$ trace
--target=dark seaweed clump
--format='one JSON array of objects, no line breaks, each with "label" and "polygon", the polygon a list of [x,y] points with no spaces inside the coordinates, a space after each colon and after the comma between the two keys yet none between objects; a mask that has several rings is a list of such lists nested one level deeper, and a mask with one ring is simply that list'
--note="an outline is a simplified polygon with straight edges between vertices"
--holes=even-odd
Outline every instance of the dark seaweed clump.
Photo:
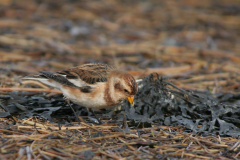
[{"label": "dark seaweed clump", "polygon": [[197,133],[202,133],[203,135],[216,134],[227,136],[232,136],[236,137],[240,135],[240,107],[239,102],[240,94],[232,94],[228,93],[226,94],[220,93],[214,95],[207,91],[203,92],[191,91],[187,91],[179,88],[165,79],[164,78],[160,78],[155,74],[151,74],[139,83],[139,91],[135,97],[135,107],[131,107],[130,105],[126,105],[126,111],[128,119],[134,120],[136,122],[147,122],[149,123],[156,122],[160,125],[175,126],[183,126],[190,131]]},{"label": "dark seaweed clump", "polygon": [[[15,116],[19,119],[22,119],[32,117],[34,116],[38,118],[42,118],[51,122],[53,122],[57,119],[58,122],[64,119],[70,122],[76,118],[73,115],[73,113],[68,105],[65,100],[64,100],[62,95],[58,95],[50,97],[49,97],[44,93],[39,93],[35,95],[29,95],[29,92],[22,92],[14,91],[7,95],[1,95],[0,98],[0,107],[6,112],[0,112],[0,118],[7,117],[12,118],[10,117]],[[77,115],[87,115],[88,112],[87,112],[86,108],[72,103],[72,107],[74,108],[77,113]]]}]

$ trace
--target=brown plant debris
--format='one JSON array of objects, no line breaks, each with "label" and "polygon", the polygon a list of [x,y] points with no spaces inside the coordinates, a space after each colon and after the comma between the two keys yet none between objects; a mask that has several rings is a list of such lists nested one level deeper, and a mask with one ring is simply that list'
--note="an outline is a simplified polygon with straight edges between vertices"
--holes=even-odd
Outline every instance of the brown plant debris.
[{"label": "brown plant debris", "polygon": [[1,159],[25,159],[29,158],[36,159],[52,159],[56,158],[61,159],[106,159],[110,158],[115,159],[158,159],[177,158],[190,159],[194,158],[199,159],[235,159],[239,158],[240,149],[240,141],[236,139],[228,137],[212,136],[203,137],[189,133],[183,133],[181,127],[152,126],[152,128],[132,129],[127,133],[116,131],[117,126],[85,125],[79,125],[73,122],[71,126],[58,126],[60,125],[40,121],[35,118],[20,120],[14,125],[13,125],[11,120],[2,118],[0,130],[1,134],[0,143],[1,147],[0,154]]}]

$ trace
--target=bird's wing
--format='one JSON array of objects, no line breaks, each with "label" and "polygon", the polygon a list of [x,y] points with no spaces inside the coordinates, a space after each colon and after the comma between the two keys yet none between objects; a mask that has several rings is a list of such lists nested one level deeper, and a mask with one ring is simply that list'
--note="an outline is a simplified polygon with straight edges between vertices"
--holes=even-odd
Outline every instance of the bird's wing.
[{"label": "bird's wing", "polygon": [[[83,92],[87,93],[92,91],[92,88],[95,83],[102,82],[106,82],[108,78],[108,75],[110,71],[114,70],[114,68],[113,67],[106,64],[94,63],[91,63],[75,67],[65,70],[54,73],[46,71],[40,71],[38,72],[42,74],[36,75],[28,76],[21,79],[36,80],[51,86],[59,89],[60,86],[56,83],[59,83],[63,85],[75,88],[78,88]],[[48,80],[53,80],[51,81]]]},{"label": "bird's wing", "polygon": [[106,64],[96,63],[90,63],[84,65],[75,67],[70,69],[57,72],[57,74],[65,76],[70,82],[77,86],[81,86],[85,84],[86,85],[92,85],[99,82],[105,82],[108,80],[108,76],[111,71],[115,68],[111,66]]}]

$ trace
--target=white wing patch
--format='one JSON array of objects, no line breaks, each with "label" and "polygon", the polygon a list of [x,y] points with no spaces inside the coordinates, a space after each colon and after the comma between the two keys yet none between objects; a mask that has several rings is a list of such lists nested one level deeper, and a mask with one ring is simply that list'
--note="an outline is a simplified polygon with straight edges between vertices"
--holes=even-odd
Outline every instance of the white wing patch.
[{"label": "white wing patch", "polygon": [[79,87],[88,86],[90,86],[94,88],[94,86],[101,84],[104,84],[106,82],[98,82],[94,84],[87,84],[83,81],[80,79],[68,79],[68,81],[69,81],[75,85]]},{"label": "white wing patch", "polygon": [[86,86],[86,82],[85,84],[82,80],[78,79],[68,79],[68,81],[69,81],[75,85],[79,87]]}]

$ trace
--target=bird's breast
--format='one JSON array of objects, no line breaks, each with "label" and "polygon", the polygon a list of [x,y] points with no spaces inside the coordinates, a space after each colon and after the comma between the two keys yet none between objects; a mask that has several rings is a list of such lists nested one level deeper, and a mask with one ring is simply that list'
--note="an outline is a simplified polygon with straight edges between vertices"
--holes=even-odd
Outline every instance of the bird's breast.
[{"label": "bird's breast", "polygon": [[66,97],[74,103],[88,108],[99,109],[110,107],[107,103],[104,97],[105,86],[100,84],[101,85],[93,86],[93,91],[89,93],[85,93],[80,90],[81,89],[69,87],[67,86],[63,86],[61,89],[65,97]]}]

